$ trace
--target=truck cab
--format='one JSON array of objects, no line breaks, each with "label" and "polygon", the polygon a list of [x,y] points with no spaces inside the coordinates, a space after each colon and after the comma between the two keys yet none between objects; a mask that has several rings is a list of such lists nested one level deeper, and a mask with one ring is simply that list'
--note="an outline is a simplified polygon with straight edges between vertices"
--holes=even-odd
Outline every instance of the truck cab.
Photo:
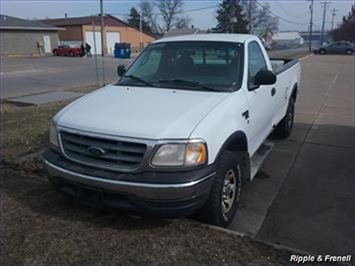
[{"label": "truck cab", "polygon": [[55,115],[50,132],[51,147],[41,156],[49,181],[57,190],[76,197],[90,204],[111,206],[146,215],[173,217],[195,214],[198,219],[215,225],[226,226],[231,222],[237,209],[243,181],[252,181],[260,165],[254,163],[269,134],[274,130],[281,139],[289,136],[293,127],[294,109],[300,77],[300,65],[298,61],[280,59],[270,60],[260,40],[256,36],[237,34],[202,34],[159,39],[147,47],[127,70],[122,66],[118,67],[119,81],[93,92],[73,102]]}]

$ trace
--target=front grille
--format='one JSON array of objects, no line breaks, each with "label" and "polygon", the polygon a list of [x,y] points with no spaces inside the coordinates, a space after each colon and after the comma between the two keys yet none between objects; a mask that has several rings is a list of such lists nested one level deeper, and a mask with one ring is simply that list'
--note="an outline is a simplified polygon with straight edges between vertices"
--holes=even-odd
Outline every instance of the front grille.
[{"label": "front grille", "polygon": [[[140,143],[117,140],[108,139],[77,134],[61,131],[60,134],[63,150],[66,156],[76,161],[99,168],[118,170],[133,170],[139,167],[143,159],[147,147],[146,144]],[[99,149],[105,152],[100,154],[90,151],[89,148]]]}]

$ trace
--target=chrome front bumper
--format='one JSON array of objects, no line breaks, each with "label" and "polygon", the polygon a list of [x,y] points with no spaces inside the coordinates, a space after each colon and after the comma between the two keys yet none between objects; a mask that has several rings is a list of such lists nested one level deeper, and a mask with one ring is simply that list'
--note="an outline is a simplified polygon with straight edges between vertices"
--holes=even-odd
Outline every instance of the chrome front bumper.
[{"label": "chrome front bumper", "polygon": [[108,179],[98,177],[74,172],[70,170],[65,169],[50,162],[43,157],[41,158],[47,174],[51,178],[59,178],[68,182],[71,183],[84,185],[117,193],[128,194],[142,199],[153,200],[184,200],[193,198],[209,192],[215,173],[214,172],[194,181],[182,183],[177,183],[171,184],[131,182]]}]

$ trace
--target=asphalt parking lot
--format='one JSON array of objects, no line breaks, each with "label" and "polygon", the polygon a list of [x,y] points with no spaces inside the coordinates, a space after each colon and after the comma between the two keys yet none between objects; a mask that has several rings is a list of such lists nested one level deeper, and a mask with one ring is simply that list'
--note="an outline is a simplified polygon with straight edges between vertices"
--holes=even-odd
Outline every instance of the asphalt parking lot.
[{"label": "asphalt parking lot", "polygon": [[240,209],[230,229],[241,232],[261,240],[317,254],[353,254],[354,246],[354,75],[354,58],[345,56],[312,56],[302,62],[302,81],[296,107],[295,127],[293,133],[289,139],[281,141],[270,136],[271,141],[275,142],[275,146],[252,184],[247,184],[244,191]]},{"label": "asphalt parking lot", "polygon": [[[56,91],[71,90],[88,86],[94,86],[97,84],[95,58],[65,57],[46,56],[44,57],[1,58],[1,83],[2,87],[0,97],[1,99],[5,99],[22,96]],[[103,75],[102,70],[104,65],[105,84],[109,84],[117,80],[116,68],[118,64],[129,64],[132,60],[124,59],[117,59],[110,56],[103,57],[98,57],[99,88],[103,83]]]}]

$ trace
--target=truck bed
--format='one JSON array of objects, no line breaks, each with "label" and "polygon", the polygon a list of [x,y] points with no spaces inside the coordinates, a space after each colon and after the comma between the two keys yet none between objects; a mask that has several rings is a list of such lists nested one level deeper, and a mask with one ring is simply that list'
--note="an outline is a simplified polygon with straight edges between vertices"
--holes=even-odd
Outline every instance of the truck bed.
[{"label": "truck bed", "polygon": [[290,68],[300,62],[299,61],[298,59],[290,59],[274,58],[270,58],[271,63],[273,70],[276,75],[278,75]]}]

